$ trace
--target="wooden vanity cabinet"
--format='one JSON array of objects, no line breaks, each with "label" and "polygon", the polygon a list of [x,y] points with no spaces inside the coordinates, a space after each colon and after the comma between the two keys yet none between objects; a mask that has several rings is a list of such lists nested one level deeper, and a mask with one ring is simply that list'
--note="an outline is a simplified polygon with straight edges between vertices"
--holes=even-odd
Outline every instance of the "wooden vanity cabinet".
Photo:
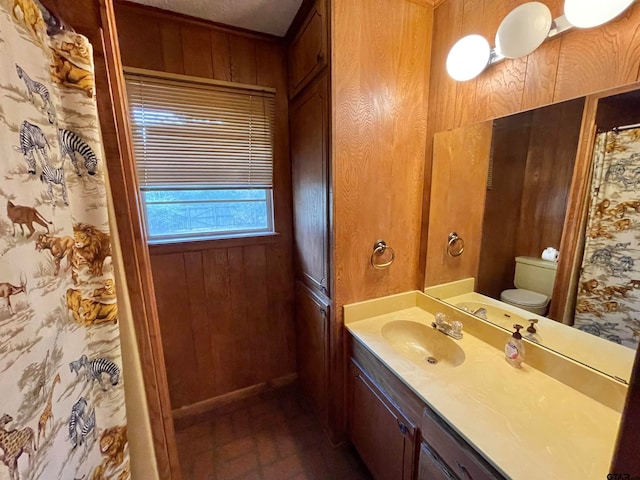
[{"label": "wooden vanity cabinet", "polygon": [[298,358],[298,382],[304,395],[318,413],[325,423],[327,419],[328,363],[329,306],[324,299],[299,281],[296,284],[296,335]]},{"label": "wooden vanity cabinet", "polygon": [[348,431],[351,441],[376,480],[412,480],[415,461],[415,444],[416,428],[399,409],[353,361],[350,365],[349,412]]},{"label": "wooden vanity cabinet", "polygon": [[457,480],[454,474],[448,469],[431,449],[427,443],[422,442],[420,446],[418,469],[418,480]]},{"label": "wooden vanity cabinet", "polygon": [[289,45],[289,80],[290,98],[292,98],[306,86],[314,76],[318,73],[327,65],[328,41],[328,27],[327,0],[317,0],[306,16],[300,28]]},{"label": "wooden vanity cabinet", "polygon": [[471,479],[476,480],[492,480],[504,478],[490,466],[462,439],[454,432],[436,415],[428,408],[424,408],[420,430],[423,441],[437,452],[437,456],[447,465],[456,478],[463,480]]},{"label": "wooden vanity cabinet", "polygon": [[349,333],[347,349],[351,359],[348,380],[348,433],[351,441],[376,480],[396,479],[439,480],[504,480],[506,479],[449,426],[361,343]]}]

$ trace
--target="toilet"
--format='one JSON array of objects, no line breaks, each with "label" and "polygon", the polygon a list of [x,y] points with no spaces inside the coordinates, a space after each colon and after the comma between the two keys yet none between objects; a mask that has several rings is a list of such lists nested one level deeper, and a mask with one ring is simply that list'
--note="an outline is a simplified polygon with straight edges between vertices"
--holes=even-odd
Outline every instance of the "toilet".
[{"label": "toilet", "polygon": [[506,303],[536,314],[543,316],[547,313],[547,311],[554,285],[557,263],[532,257],[519,256],[515,258],[516,263],[514,279],[515,289],[504,290],[500,296],[500,300]]}]

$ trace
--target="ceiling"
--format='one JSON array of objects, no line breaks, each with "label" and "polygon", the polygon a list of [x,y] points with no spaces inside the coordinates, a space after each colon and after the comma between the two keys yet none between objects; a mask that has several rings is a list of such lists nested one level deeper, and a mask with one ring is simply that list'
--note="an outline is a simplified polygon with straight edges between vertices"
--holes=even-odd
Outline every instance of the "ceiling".
[{"label": "ceiling", "polygon": [[279,36],[284,36],[303,0],[130,0],[133,2],[224,24]]}]

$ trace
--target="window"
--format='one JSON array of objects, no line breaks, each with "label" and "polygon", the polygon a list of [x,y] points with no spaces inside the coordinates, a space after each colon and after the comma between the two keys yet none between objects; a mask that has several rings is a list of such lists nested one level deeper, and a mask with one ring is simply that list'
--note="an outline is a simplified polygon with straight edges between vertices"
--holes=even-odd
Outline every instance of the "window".
[{"label": "window", "polygon": [[125,74],[130,111],[134,152],[147,232],[150,243],[155,243],[273,232],[272,184],[275,95],[273,89],[242,86],[226,82],[183,80],[129,70]]}]

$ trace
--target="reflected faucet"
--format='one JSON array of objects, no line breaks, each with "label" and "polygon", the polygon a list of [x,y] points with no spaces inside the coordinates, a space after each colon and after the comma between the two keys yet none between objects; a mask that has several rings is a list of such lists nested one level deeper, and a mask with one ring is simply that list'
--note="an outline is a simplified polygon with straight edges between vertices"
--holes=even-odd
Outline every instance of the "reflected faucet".
[{"label": "reflected faucet", "polygon": [[486,308],[482,307],[481,307],[471,312],[472,314],[477,316],[485,320],[487,320],[487,312]]},{"label": "reflected faucet", "polygon": [[458,321],[452,321],[450,317],[443,313],[435,313],[435,320],[432,324],[432,327],[445,334],[453,338],[458,340],[463,337],[462,330],[463,326],[462,322]]}]

